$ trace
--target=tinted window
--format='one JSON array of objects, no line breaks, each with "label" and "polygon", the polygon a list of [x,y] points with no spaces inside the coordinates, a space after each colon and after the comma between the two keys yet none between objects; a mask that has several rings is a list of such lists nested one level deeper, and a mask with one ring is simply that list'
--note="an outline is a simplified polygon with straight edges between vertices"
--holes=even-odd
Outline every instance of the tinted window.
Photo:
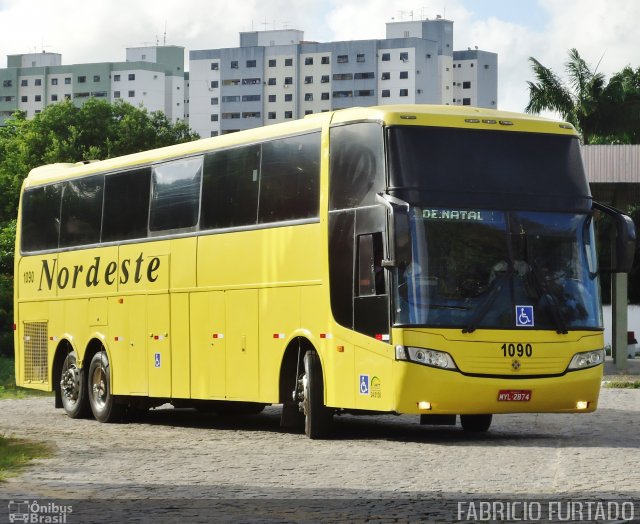
[{"label": "tinted window", "polygon": [[254,145],[205,154],[204,166],[202,196],[201,229],[209,229],[251,225],[256,223],[257,213],[260,159],[260,146]]},{"label": "tinted window", "polygon": [[102,211],[104,177],[100,175],[69,181],[64,183],[62,199],[60,242],[60,247],[67,247],[98,243],[100,239]]},{"label": "tinted window", "polygon": [[201,180],[202,157],[172,162],[154,166],[152,180],[152,195],[149,227],[150,231],[172,230],[196,227],[198,218]]},{"label": "tinted window", "polygon": [[320,132],[263,143],[262,149],[262,162],[258,222],[263,223],[304,218],[317,217],[319,212]]},{"label": "tinted window", "polygon": [[106,242],[146,237],[149,207],[151,167],[105,176],[105,189],[102,236],[102,241]]},{"label": "tinted window", "polygon": [[21,246],[23,251],[33,251],[57,248],[60,222],[61,189],[63,184],[28,189],[24,192],[22,204]]},{"label": "tinted window", "polygon": [[331,157],[330,168],[330,209],[342,209],[375,204],[375,193],[383,191],[385,185],[384,170],[383,139],[382,128],[378,123],[359,123],[350,125],[340,126],[332,128],[330,132],[330,153]]}]

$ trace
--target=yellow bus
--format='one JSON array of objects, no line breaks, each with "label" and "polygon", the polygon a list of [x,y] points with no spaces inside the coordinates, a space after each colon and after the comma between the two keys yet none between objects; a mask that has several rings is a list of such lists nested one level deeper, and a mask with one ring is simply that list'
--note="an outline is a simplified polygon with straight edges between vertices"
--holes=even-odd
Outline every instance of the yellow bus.
[{"label": "yellow bus", "polygon": [[635,237],[631,219],[613,209],[592,203],[581,160],[578,137],[571,125],[518,114],[464,107],[410,105],[355,108],[318,114],[299,120],[98,162],[50,165],[34,169],[24,181],[18,220],[15,265],[15,318],[16,384],[55,392],[55,404],[73,418],[91,416],[102,422],[113,422],[132,412],[164,404],[222,412],[258,412],[267,404],[282,404],[282,426],[303,426],[309,438],[329,436],[334,414],[343,412],[416,414],[423,424],[455,424],[458,416],[465,431],[487,431],[493,414],[521,412],[591,412],[597,407],[604,358],[601,307],[594,236],[594,209],[611,215],[617,227],[617,271],[628,271]]}]

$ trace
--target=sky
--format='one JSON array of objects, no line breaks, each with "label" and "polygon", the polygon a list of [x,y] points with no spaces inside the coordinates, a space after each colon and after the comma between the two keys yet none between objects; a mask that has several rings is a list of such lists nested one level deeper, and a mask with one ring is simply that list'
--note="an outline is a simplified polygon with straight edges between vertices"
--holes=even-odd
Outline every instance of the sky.
[{"label": "sky", "polygon": [[330,41],[385,38],[385,22],[436,17],[440,15],[454,22],[454,50],[463,50],[469,47],[498,53],[498,109],[523,111],[528,101],[527,80],[534,80],[528,60],[531,55],[563,76],[568,49],[576,48],[586,61],[608,77],[626,66],[640,67],[640,0],[261,0],[84,0],[0,0],[0,67],[6,67],[6,55],[45,51],[62,53],[62,64],[116,61],[125,60],[125,48],[159,44],[184,46],[189,50],[239,46],[239,31],[292,28],[304,31],[305,40],[324,42]]}]

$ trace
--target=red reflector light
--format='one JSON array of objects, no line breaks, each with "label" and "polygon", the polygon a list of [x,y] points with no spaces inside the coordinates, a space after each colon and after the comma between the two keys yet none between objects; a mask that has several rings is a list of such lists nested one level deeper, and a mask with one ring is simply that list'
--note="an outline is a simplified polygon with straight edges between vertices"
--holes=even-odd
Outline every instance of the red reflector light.
[{"label": "red reflector light", "polygon": [[378,340],[383,340],[383,335],[381,334],[376,334],[375,337]]},{"label": "red reflector light", "polygon": [[17,325],[15,322],[13,325],[13,329],[14,331],[17,330]]}]

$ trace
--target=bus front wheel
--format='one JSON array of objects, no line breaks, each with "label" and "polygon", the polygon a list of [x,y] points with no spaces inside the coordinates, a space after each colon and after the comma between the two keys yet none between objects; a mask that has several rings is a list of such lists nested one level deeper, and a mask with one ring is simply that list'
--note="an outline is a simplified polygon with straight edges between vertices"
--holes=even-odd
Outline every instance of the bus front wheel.
[{"label": "bus front wheel", "polygon": [[480,415],[460,415],[461,424],[465,432],[476,433],[486,432],[489,428],[491,424],[492,420],[492,414],[482,414]]},{"label": "bus front wheel", "polygon": [[324,406],[324,388],[321,364],[316,351],[310,350],[305,353],[303,362],[304,366],[304,374],[302,378],[303,392],[303,407],[305,418],[305,432],[308,437],[312,439],[324,438],[331,432],[333,420],[333,410]]},{"label": "bus front wheel", "polygon": [[114,397],[111,393],[110,388],[110,369],[108,357],[104,351],[99,351],[92,359],[89,368],[88,384],[89,402],[93,413],[96,420],[106,423],[115,422],[120,420],[124,414],[126,406],[116,403]]},{"label": "bus front wheel", "polygon": [[77,365],[77,355],[75,351],[69,351],[67,354],[63,363],[60,375],[60,388],[62,405],[67,415],[71,418],[82,418],[87,417],[90,413],[89,408],[89,404],[86,392],[86,376],[84,370],[79,369]]}]

